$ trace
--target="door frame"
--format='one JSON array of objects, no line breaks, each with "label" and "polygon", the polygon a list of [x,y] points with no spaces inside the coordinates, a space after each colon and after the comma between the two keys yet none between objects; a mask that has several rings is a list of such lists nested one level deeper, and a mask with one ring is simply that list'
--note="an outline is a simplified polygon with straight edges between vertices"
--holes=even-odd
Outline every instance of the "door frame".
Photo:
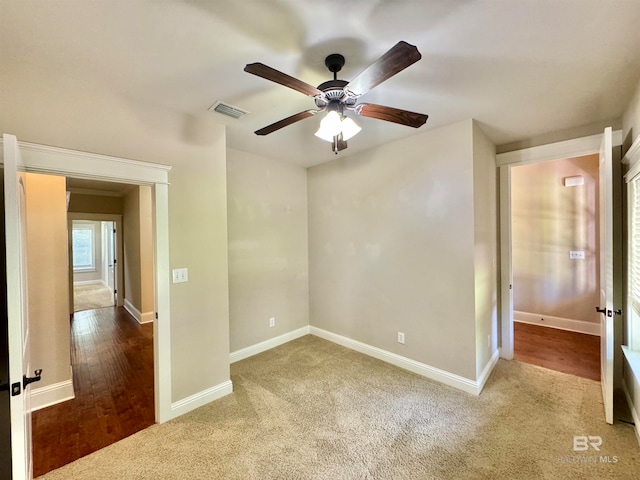
[{"label": "door frame", "polygon": [[73,220],[85,220],[105,222],[114,222],[116,230],[116,290],[119,290],[119,295],[116,295],[117,301],[116,306],[124,306],[124,270],[122,234],[122,215],[118,214],[109,214],[89,213],[67,212],[67,224],[69,251],[69,277],[70,285],[69,296],[70,314],[74,313],[73,283],[74,279],[73,272],[72,253],[72,240],[71,235]]},{"label": "door frame", "polygon": [[[154,281],[156,318],[154,322],[154,397],[155,419],[158,424],[172,419],[171,403],[170,304],[169,234],[168,211],[168,176],[171,166],[145,162],[116,157],[18,141],[26,172],[58,175],[61,176],[151,186],[152,190],[154,247]],[[0,161],[3,155],[0,147]]]},{"label": "door frame", "polygon": [[[602,133],[594,135],[502,153],[496,155],[496,164],[499,170],[500,242],[500,270],[501,274],[500,289],[500,357],[509,360],[514,358],[513,314],[512,275],[512,236],[511,213],[511,168],[517,166],[567,158],[572,158],[599,153]],[[618,147],[622,145],[622,130],[613,130],[613,147]]]}]

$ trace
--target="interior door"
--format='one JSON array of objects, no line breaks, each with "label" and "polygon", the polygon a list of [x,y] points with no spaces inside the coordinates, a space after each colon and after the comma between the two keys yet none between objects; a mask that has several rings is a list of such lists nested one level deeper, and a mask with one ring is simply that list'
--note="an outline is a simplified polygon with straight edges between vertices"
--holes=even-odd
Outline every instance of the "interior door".
[{"label": "interior door", "polygon": [[5,235],[7,258],[6,264],[7,272],[7,302],[11,402],[11,435],[13,479],[32,479],[30,396],[25,374],[30,371],[29,358],[29,332],[27,286],[25,195],[26,195],[26,177],[22,170],[22,161],[16,137],[12,135],[3,134],[5,206]]},{"label": "interior door", "polygon": [[600,312],[601,322],[601,383],[605,412],[606,423],[613,424],[614,378],[614,308],[613,300],[614,290],[613,281],[613,190],[612,167],[612,130],[609,126],[604,132],[600,150],[599,173],[599,191],[600,263],[600,306],[596,308]]},{"label": "interior door", "polygon": [[116,232],[115,227],[115,222],[105,222],[107,230],[107,240],[106,244],[107,256],[107,269],[108,287],[110,288],[111,292],[115,292],[116,288],[115,279],[115,236]]}]

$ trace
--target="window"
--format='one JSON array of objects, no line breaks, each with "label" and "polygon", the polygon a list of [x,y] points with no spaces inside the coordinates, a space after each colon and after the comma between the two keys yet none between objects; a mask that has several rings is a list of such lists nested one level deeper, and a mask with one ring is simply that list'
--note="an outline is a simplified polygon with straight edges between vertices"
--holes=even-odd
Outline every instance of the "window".
[{"label": "window", "polygon": [[73,265],[73,270],[95,270],[95,234],[93,225],[89,224],[74,224],[72,231]]}]

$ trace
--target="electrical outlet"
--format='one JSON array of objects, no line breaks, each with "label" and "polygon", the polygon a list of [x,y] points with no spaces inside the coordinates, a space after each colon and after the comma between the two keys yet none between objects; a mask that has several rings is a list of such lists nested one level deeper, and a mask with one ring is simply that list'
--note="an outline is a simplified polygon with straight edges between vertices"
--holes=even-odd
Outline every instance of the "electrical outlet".
[{"label": "electrical outlet", "polygon": [[405,334],[402,332],[398,332],[398,343],[403,344],[405,343]]},{"label": "electrical outlet", "polygon": [[275,325],[275,317],[269,317],[269,325],[270,327],[274,327]]}]

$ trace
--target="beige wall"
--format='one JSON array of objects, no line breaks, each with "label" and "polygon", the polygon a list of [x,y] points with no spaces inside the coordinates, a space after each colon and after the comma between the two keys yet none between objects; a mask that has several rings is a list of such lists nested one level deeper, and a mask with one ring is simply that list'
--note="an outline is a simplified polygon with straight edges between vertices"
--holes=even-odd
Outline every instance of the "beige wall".
[{"label": "beige wall", "polygon": [[123,233],[124,273],[124,299],[129,302],[139,311],[141,311],[141,272],[140,249],[140,203],[138,186],[129,192],[124,198]]},{"label": "beige wall", "polygon": [[27,263],[28,274],[29,318],[31,341],[30,361],[32,369],[43,368],[42,381],[37,384],[38,388],[70,380],[70,320],[68,308],[68,284],[66,280],[68,272],[66,199],[66,179],[62,177],[27,173],[26,178]]},{"label": "beige wall", "polygon": [[61,147],[171,165],[169,195],[170,268],[189,267],[189,282],[170,285],[172,401],[178,401],[229,380],[229,354],[226,177],[225,127],[216,123],[209,111],[197,116],[153,107],[125,97],[115,96],[97,83],[74,82],[72,77],[57,77],[39,74],[23,63],[23,67],[0,71],[0,83],[11,96],[5,96],[0,114],[0,130],[17,135],[20,140]]},{"label": "beige wall", "polygon": [[[476,379],[476,327],[474,221],[474,174],[472,124],[471,120],[428,131],[363,153],[340,159],[308,169],[310,320],[312,325],[471,379]],[[406,345],[397,343],[397,331],[405,332]]]},{"label": "beige wall", "polygon": [[[229,266],[230,324],[230,338],[231,352],[305,326],[309,324],[308,254],[307,229],[307,169],[228,148],[227,153]],[[276,326],[270,329],[268,319],[273,315],[276,319]]]},{"label": "beige wall", "polygon": [[92,195],[75,193],[71,192],[68,211],[70,212],[83,213],[117,214],[123,214],[123,198],[103,195]]},{"label": "beige wall", "polygon": [[473,126],[473,175],[474,243],[475,307],[476,331],[476,378],[481,374],[497,348],[498,328],[497,322],[498,302],[498,253],[497,220],[498,205],[496,180],[497,172],[495,157],[495,146],[474,121]]},{"label": "beige wall", "polygon": [[[598,171],[598,155],[591,155],[583,157],[559,160],[516,167],[512,169],[512,238],[514,310],[536,314],[599,323],[599,315],[594,308],[599,302]],[[562,180],[566,177],[580,175],[584,178],[584,186],[565,187]],[[585,250],[585,260],[571,260],[568,253],[572,250]]]},{"label": "beige wall", "polygon": [[139,235],[140,243],[140,296],[141,306],[139,310],[142,314],[154,312],[155,308],[154,277],[154,266],[153,227],[152,215],[153,213],[152,194],[151,187],[147,186],[139,186],[139,213],[140,231]]}]

